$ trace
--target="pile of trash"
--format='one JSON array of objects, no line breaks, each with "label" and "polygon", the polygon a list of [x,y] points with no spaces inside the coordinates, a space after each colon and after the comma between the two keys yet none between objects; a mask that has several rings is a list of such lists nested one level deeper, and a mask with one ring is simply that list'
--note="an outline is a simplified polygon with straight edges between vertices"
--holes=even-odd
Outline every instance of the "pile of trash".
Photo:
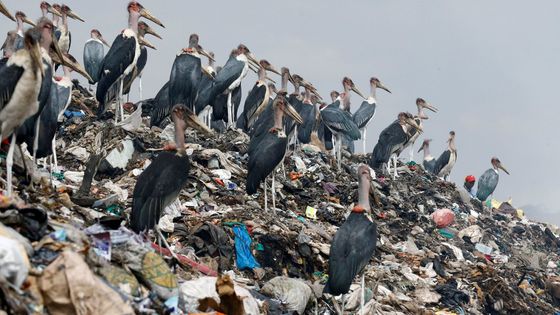
[{"label": "pile of trash", "polygon": [[[369,158],[363,155],[345,156],[340,171],[332,162],[331,156],[312,145],[304,145],[287,154],[285,162],[276,172],[276,208],[268,196],[268,211],[264,210],[264,192],[249,197],[245,192],[248,137],[237,129],[209,136],[186,130],[187,153],[192,161],[189,181],[176,201],[166,208],[159,225],[163,237],[136,234],[127,228],[134,186],[138,177],[165,145],[173,141],[173,128],[170,123],[165,129],[149,128],[147,120],[130,128],[101,123],[86,113],[91,100],[84,89],[76,90],[57,137],[58,172],[51,174],[41,165],[33,171],[33,178],[42,184],[26,188],[22,168],[16,177],[21,180],[16,198],[0,198],[0,314],[123,314],[146,313],[169,314],[219,313],[228,314],[327,314],[360,312],[361,291],[358,278],[345,298],[322,295],[322,289],[326,281],[331,240],[357,200],[356,168]],[[375,255],[365,270],[365,305],[362,314],[553,314],[560,309],[560,269],[558,227],[530,221],[509,202],[471,200],[453,184],[433,177],[412,162],[398,167],[399,178],[394,179],[377,174],[371,193],[372,219],[377,223],[379,236]]]}]

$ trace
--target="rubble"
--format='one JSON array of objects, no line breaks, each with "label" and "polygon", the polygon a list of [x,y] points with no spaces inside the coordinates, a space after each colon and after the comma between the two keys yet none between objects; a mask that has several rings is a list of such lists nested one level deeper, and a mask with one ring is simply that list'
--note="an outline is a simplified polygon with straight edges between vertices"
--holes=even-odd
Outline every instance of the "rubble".
[{"label": "rubble", "polygon": [[[291,312],[310,314],[333,314],[342,310],[341,299],[322,295],[322,287],[326,281],[331,239],[357,200],[356,168],[369,159],[364,155],[346,156],[340,171],[333,166],[331,157],[314,146],[306,145],[288,153],[283,166],[276,171],[277,209],[263,212],[264,194],[246,196],[245,190],[248,136],[237,130],[211,135],[186,130],[187,153],[192,161],[191,177],[176,202],[167,209],[161,225],[168,245],[155,242],[153,235],[138,235],[127,229],[133,190],[137,178],[166,144],[172,141],[172,130],[146,127],[147,120],[135,119],[134,128],[103,125],[90,116],[70,114],[80,111],[86,105],[72,103],[58,136],[60,176],[52,179],[47,172],[40,172],[41,184],[30,190],[20,185],[17,198],[0,200],[0,308],[9,314],[59,314],[200,313],[201,301],[226,309],[231,299],[242,302],[245,314],[283,314]],[[512,314],[531,313],[554,314],[560,307],[560,269],[558,228],[529,220],[509,202],[469,200],[451,183],[435,178],[412,163],[399,166],[400,176],[394,180],[380,175],[373,181],[371,218],[377,223],[379,236],[376,254],[365,270],[365,314]],[[361,291],[357,284],[346,296],[345,312],[359,312]],[[81,95],[74,99],[90,101],[89,95]],[[21,169],[15,176],[24,179]]]}]

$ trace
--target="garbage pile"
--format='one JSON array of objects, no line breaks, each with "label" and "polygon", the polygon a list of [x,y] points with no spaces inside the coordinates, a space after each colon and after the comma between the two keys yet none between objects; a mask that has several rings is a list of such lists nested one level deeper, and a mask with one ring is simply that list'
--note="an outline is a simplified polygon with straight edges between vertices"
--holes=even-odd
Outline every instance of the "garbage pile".
[{"label": "garbage pile", "polygon": [[[330,242],[357,200],[356,168],[369,157],[346,155],[341,169],[337,170],[328,154],[313,145],[304,145],[287,154],[284,165],[276,170],[276,209],[268,198],[269,211],[264,211],[264,195],[262,191],[254,196],[245,194],[248,137],[240,131],[233,130],[209,136],[186,130],[187,153],[192,162],[189,182],[176,201],[166,208],[159,225],[163,238],[153,234],[139,235],[126,228],[136,179],[165,145],[173,141],[173,128],[170,123],[165,129],[150,128],[147,119],[130,127],[100,123],[84,112],[92,102],[85,89],[76,90],[57,137],[58,171],[51,175],[42,165],[33,171],[34,180],[41,184],[30,190],[20,182],[18,197],[0,199],[0,314],[191,314],[195,313],[252,314],[327,314],[360,312],[361,291],[358,278],[344,297],[323,296],[322,289],[327,277]],[[553,314],[560,309],[560,269],[558,228],[530,221],[510,203],[491,200],[484,203],[466,198],[454,184],[437,179],[412,162],[400,165],[396,180],[379,174],[373,182],[371,218],[377,223],[379,236],[375,256],[365,270],[365,314]],[[21,173],[16,178],[25,181]]]}]

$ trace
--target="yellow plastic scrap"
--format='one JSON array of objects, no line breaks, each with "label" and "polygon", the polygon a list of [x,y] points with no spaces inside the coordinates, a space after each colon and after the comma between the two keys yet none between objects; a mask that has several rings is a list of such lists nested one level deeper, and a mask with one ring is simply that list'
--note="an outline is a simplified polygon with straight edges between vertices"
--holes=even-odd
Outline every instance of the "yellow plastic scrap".
[{"label": "yellow plastic scrap", "polygon": [[516,210],[517,216],[519,219],[523,219],[525,215],[524,214],[524,210],[520,209],[518,209]]}]

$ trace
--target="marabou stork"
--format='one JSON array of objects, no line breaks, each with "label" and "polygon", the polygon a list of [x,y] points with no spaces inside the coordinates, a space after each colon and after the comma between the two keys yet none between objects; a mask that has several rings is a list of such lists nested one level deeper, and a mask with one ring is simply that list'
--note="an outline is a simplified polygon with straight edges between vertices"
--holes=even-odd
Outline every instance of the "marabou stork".
[{"label": "marabou stork", "polygon": [[302,118],[292,106],[288,103],[285,91],[281,91],[276,96],[272,104],[274,112],[274,123],[272,128],[267,132],[257,137],[253,137],[249,145],[249,153],[248,170],[246,186],[246,190],[249,195],[255,194],[261,182],[264,182],[265,204],[265,211],[268,211],[268,205],[266,191],[266,178],[272,173],[272,184],[271,184],[273,208],[275,209],[275,178],[274,171],[279,164],[283,161],[288,143],[288,139],[283,129],[283,118],[285,113],[299,124],[303,123]]},{"label": "marabou stork", "polygon": [[373,118],[376,112],[376,107],[377,103],[376,96],[376,89],[379,88],[391,93],[389,89],[382,84],[378,78],[372,77],[370,80],[370,89],[371,87],[370,95],[368,99],[363,101],[360,107],[353,115],[353,119],[356,124],[360,130],[361,134],[363,151],[364,155],[366,152],[366,145],[367,127]]},{"label": "marabou stork", "polygon": [[90,85],[96,84],[99,79],[101,66],[104,56],[104,45],[110,48],[110,45],[104,40],[100,31],[96,29],[92,29],[90,33],[91,38],[87,40],[84,46],[83,57],[84,66],[87,72],[93,80],[88,82]]},{"label": "marabou stork", "polygon": [[130,220],[130,226],[133,231],[138,232],[151,229],[156,226],[159,220],[163,209],[174,201],[178,196],[181,190],[187,182],[190,168],[190,161],[185,150],[185,131],[187,127],[187,115],[194,115],[184,104],[178,104],[173,107],[171,116],[175,126],[175,135],[176,153],[165,152],[161,152],[143,172],[139,176],[133,191],[133,202]]},{"label": "marabou stork", "polygon": [[334,142],[335,158],[340,169],[342,154],[341,155],[342,145],[342,136],[348,136],[352,141],[360,139],[360,132],[352,117],[348,111],[341,109],[349,107],[350,101],[350,91],[353,91],[363,98],[365,98],[361,92],[357,88],[350,78],[344,77],[342,82],[345,92],[334,102],[321,110],[321,117],[326,127],[327,127],[334,137]]},{"label": "marabou stork", "polygon": [[443,152],[437,160],[435,164],[434,170],[434,174],[447,180],[448,177],[457,159],[457,150],[455,144],[455,132],[451,130],[449,134],[448,145],[448,149]]},{"label": "marabou stork", "polygon": [[430,153],[429,145],[432,140],[430,139],[425,139],[422,144],[421,148],[418,151],[419,154],[422,150],[424,155],[423,160],[423,166],[426,172],[430,173],[431,174],[436,174],[434,173],[436,162],[436,160]]},{"label": "marabou stork", "polygon": [[21,11],[17,11],[15,14],[17,26],[16,30],[17,36],[15,43],[15,49],[16,51],[23,48],[24,46],[23,40],[24,36],[24,23],[26,23],[32,26],[35,26],[35,23],[28,19],[25,13]]},{"label": "marabou stork", "polygon": [[64,53],[68,53],[71,46],[71,34],[68,27],[68,17],[82,22],[86,22],[75,13],[66,5],[62,5],[61,8],[62,18],[62,22],[57,25],[58,29],[57,32],[60,32],[60,35],[57,34],[57,38],[59,41],[59,45],[61,49]]},{"label": "marabou stork", "polygon": [[194,111],[194,106],[198,90],[198,85],[202,75],[201,54],[210,58],[209,54],[202,49],[199,45],[199,36],[196,34],[191,34],[189,38],[189,47],[181,50],[177,55],[173,64],[169,81],[169,94],[170,104],[184,104],[192,111]]},{"label": "marabou stork", "polygon": [[[388,163],[392,155],[401,150],[410,137],[411,130],[415,129],[421,132],[422,128],[418,125],[413,116],[413,115],[407,112],[402,112],[398,114],[398,119],[383,130],[379,136],[378,141],[373,150],[372,157],[369,163],[370,167],[377,170],[385,170],[384,165],[389,169]],[[396,157],[394,160],[394,173],[393,177],[397,177]]]},{"label": "marabou stork", "polygon": [[[39,107],[38,100],[39,93],[43,79],[44,73],[43,65],[39,43],[42,33],[46,31],[34,28],[27,31],[24,35],[24,48],[14,53],[10,58],[4,67],[0,68],[0,137],[2,140],[12,135],[12,139],[10,145],[6,161],[7,169],[7,195],[11,197],[12,191],[12,177],[13,155],[16,142],[16,132],[18,127],[28,118],[36,113]],[[52,24],[48,24],[51,28],[46,30],[50,33],[52,30]]]},{"label": "marabou stork", "polygon": [[237,123],[237,127],[248,133],[255,121],[265,108],[269,101],[270,92],[266,80],[266,71],[270,71],[280,75],[280,72],[273,67],[268,61],[263,59],[259,62],[258,79],[252,89],[247,96],[245,100],[243,111]]},{"label": "marabou stork", "polygon": [[146,47],[156,50],[155,46],[145,39],[145,35],[148,34],[152,35],[162,40],[162,37],[146,23],[143,21],[138,22],[138,35],[140,42],[140,55],[137,61],[134,71],[128,74],[125,79],[124,86],[124,94],[129,95],[130,89],[133,82],[137,77],[139,80],[139,97],[141,100],[143,95],[142,82],[142,73],[145,66],[147,62],[148,54]]},{"label": "marabou stork", "polygon": [[[140,43],[138,37],[138,21],[140,17],[146,18],[163,27],[163,24],[139,3],[135,1],[130,1],[127,7],[129,15],[128,28],[116,37],[104,60],[101,68],[100,77],[97,85],[96,98],[100,103],[97,114],[99,118],[105,112],[107,104],[116,98],[118,105],[117,111],[115,114],[115,120],[123,119],[124,115],[122,107],[122,98],[124,77],[134,70],[138,59],[140,55]],[[113,85],[118,91],[117,95],[108,92]]]},{"label": "marabou stork", "polygon": [[[424,109],[427,109],[436,113],[438,109],[421,98],[417,98],[416,103],[417,109],[418,111],[416,116],[414,116],[414,119],[419,126],[423,128],[423,121],[430,118],[425,114]],[[413,160],[414,143],[421,133],[416,132],[416,130],[411,130],[410,137],[404,145],[403,148],[399,150],[396,154],[397,156],[408,147],[410,147],[409,156],[409,161]]]},{"label": "marabou stork", "polygon": [[[320,139],[322,139],[326,150],[330,151],[334,148],[333,141],[333,137],[331,132],[325,124],[323,120],[321,119],[318,130],[319,130],[318,135]],[[340,93],[336,91],[331,91],[330,95],[332,103],[335,103],[339,97]],[[319,111],[321,112],[327,106],[329,106],[325,103],[324,103],[319,106]]]},{"label": "marabou stork", "polygon": [[333,238],[331,245],[329,258],[328,279],[327,283],[324,288],[323,293],[328,293],[334,295],[347,294],[350,287],[357,274],[362,273],[361,282],[361,309],[363,312],[364,302],[364,275],[362,272],[374,254],[376,249],[377,237],[377,225],[366,216],[365,212],[370,212],[369,194],[372,177],[368,166],[363,164],[358,167],[358,179],[359,183],[358,190],[359,199],[356,205],[345,221],[340,227]]},{"label": "marabou stork", "polygon": [[[40,121],[39,126],[38,139],[37,158],[44,158],[52,155],[51,168],[51,172],[58,172],[58,168],[56,150],[56,133],[64,112],[70,103],[72,98],[73,83],[71,77],[71,69],[66,63],[63,67],[64,76],[60,77],[56,77],[51,86],[50,95],[50,100],[49,105],[42,110],[39,117]],[[72,56],[66,53],[66,58],[68,62],[78,67],[76,59]]]},{"label": "marabou stork", "polygon": [[241,86],[241,81],[246,75],[249,67],[249,63],[251,62],[258,66],[258,62],[247,47],[241,43],[235,51],[232,57],[226,63],[222,69],[217,73],[212,90],[211,96],[210,100],[216,98],[219,94],[223,94],[227,95],[227,126],[229,127],[235,124],[235,118],[232,97],[233,91],[237,88]]},{"label": "marabou stork", "polygon": [[491,159],[492,168],[489,169],[482,174],[479,179],[476,196],[480,201],[484,202],[491,195],[492,195],[499,182],[499,169],[503,170],[506,174],[510,175],[506,168],[502,165],[500,160],[496,156]]}]

